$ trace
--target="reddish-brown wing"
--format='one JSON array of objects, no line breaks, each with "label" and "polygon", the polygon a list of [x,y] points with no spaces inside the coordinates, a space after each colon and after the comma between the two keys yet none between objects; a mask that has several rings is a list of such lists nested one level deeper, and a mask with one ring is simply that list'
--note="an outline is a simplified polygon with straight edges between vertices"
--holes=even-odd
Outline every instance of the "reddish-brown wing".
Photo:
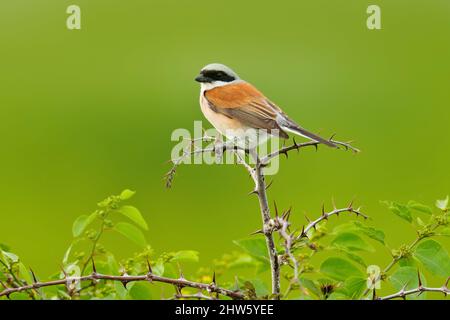
[{"label": "reddish-brown wing", "polygon": [[212,110],[239,121],[245,125],[253,128],[264,129],[271,131],[275,129],[279,130],[279,135],[284,138],[289,137],[279,126],[276,120],[278,114],[283,112],[279,108],[268,100],[263,94],[250,84],[245,82],[239,82],[218,87],[205,91],[204,94]]}]

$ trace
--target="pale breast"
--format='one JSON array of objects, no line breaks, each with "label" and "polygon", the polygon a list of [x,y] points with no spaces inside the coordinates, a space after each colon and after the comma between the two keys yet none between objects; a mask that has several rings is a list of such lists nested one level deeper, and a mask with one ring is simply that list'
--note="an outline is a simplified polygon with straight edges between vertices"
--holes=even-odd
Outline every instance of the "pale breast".
[{"label": "pale breast", "polygon": [[222,134],[226,135],[226,132],[230,130],[243,129],[245,130],[247,127],[237,120],[216,112],[211,109],[208,102],[204,96],[202,91],[200,97],[200,103],[201,109],[204,115],[209,122]]}]

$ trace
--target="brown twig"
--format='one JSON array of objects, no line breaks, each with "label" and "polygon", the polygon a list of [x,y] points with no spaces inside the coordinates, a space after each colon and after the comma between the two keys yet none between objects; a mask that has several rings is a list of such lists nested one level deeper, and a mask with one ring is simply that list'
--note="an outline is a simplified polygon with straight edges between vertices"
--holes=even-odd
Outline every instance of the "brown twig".
[{"label": "brown twig", "polygon": [[68,285],[79,282],[104,280],[109,281],[118,281],[124,284],[131,282],[142,281],[166,283],[174,285],[180,288],[185,287],[197,288],[198,289],[223,295],[235,299],[245,299],[245,295],[241,292],[229,290],[218,286],[214,283],[209,284],[191,281],[181,278],[177,279],[159,276],[155,275],[150,272],[144,275],[138,275],[134,276],[130,275],[121,275],[121,276],[101,274],[94,272],[92,274],[84,276],[74,277],[70,277],[66,276],[62,279],[44,282],[39,281],[32,284],[11,288],[6,288],[0,292],[0,297],[5,296],[9,297],[12,293],[30,290],[36,290],[43,287],[62,285]]},{"label": "brown twig", "polygon": [[[290,146],[285,146],[267,155],[261,159],[261,163],[265,164],[269,163],[272,159],[283,154],[287,157],[288,153],[289,152],[294,150],[298,151],[302,148],[309,147],[314,147],[317,149],[320,144],[320,142],[313,141],[309,141],[304,143],[297,143],[293,138],[293,142]],[[337,145],[342,147],[347,150],[350,150],[356,153],[360,152],[360,150],[354,147],[350,143],[352,142],[343,142],[335,140],[329,139],[329,141]]]},{"label": "brown twig", "polygon": [[427,287],[422,285],[422,282],[420,277],[420,273],[418,273],[419,283],[418,287],[413,289],[406,290],[406,287],[402,288],[401,290],[396,293],[382,297],[378,297],[377,300],[389,300],[399,298],[405,299],[406,296],[414,294],[419,293],[419,295],[425,292],[438,292],[443,293],[446,297],[450,292],[450,291],[448,287],[449,280],[450,282],[450,277],[448,278],[447,279],[446,283],[441,287]]},{"label": "brown twig", "polygon": [[313,221],[310,221],[307,225],[303,227],[302,231],[298,238],[305,237],[306,237],[308,232],[312,229],[315,229],[318,224],[323,221],[334,215],[338,216],[341,213],[353,213],[357,215],[355,216],[360,216],[366,219],[369,217],[362,213],[361,214],[360,208],[356,209],[353,208],[353,205],[351,201],[350,205],[344,208],[339,209],[335,209],[329,212],[325,212],[324,207],[322,207],[322,213],[320,217]]}]

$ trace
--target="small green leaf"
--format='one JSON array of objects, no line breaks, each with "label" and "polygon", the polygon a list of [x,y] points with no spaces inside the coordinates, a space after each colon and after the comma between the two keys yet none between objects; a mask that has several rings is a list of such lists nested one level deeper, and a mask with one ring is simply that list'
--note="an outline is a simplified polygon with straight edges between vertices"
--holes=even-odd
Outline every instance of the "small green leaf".
[{"label": "small green leaf", "polygon": [[24,292],[13,292],[9,297],[10,300],[29,300],[29,298],[30,298],[28,294]]},{"label": "small green leaf", "polygon": [[432,214],[433,213],[431,208],[430,207],[417,202],[411,200],[411,201],[408,202],[408,207],[417,211],[428,214]]},{"label": "small green leaf", "polygon": [[131,288],[129,291],[129,295],[131,299],[136,300],[151,300],[152,298],[150,284],[146,282],[136,282]]},{"label": "small green leaf", "polygon": [[445,199],[441,200],[437,200],[436,203],[436,207],[443,211],[447,211],[448,209],[449,197],[448,195]]},{"label": "small green leaf", "polygon": [[385,235],[383,231],[379,229],[377,229],[373,227],[367,226],[364,224],[360,222],[356,221],[353,221],[354,225],[359,229],[357,230],[363,233],[367,236],[383,244],[384,246],[385,242]]},{"label": "small green leaf", "polygon": [[122,191],[119,197],[120,197],[121,200],[127,200],[134,196],[134,194],[137,192],[133,191],[129,190],[130,189],[126,189]]},{"label": "small green leaf", "polygon": [[63,258],[63,262],[62,260],[63,265],[66,265],[68,262],[70,255],[73,245],[74,244],[71,244],[66,251]]},{"label": "small green leaf", "polygon": [[320,272],[334,279],[338,280],[343,281],[348,278],[353,276],[363,278],[364,274],[357,268],[351,263],[341,258],[334,257],[330,257],[321,264],[320,268]]},{"label": "small green leaf", "polygon": [[116,293],[116,300],[122,300],[127,296],[128,292],[127,290],[122,283],[118,281],[114,281],[114,289]]},{"label": "small green leaf", "polygon": [[126,205],[118,209],[118,212],[125,216],[131,220],[139,226],[145,230],[148,230],[148,226],[145,220],[142,215],[138,209],[132,206],[128,206]]},{"label": "small green leaf", "polygon": [[450,258],[446,250],[442,247],[440,243],[430,239],[419,243],[414,251],[413,255],[417,259],[432,273],[439,276],[446,277],[450,276]]},{"label": "small green leaf", "polygon": [[162,276],[164,273],[165,269],[164,262],[163,263],[162,259],[159,259],[155,262],[157,263],[153,266],[152,267],[153,273],[158,276]]},{"label": "small green leaf", "polygon": [[240,278],[242,277],[238,278],[238,279],[240,287],[243,287],[252,290],[256,295],[256,297],[260,297],[269,295],[269,291],[266,286],[266,285],[261,279],[255,278],[249,278],[251,279],[245,278]]},{"label": "small green leaf", "polygon": [[404,205],[398,203],[386,201],[382,201],[381,203],[386,205],[389,209],[392,212],[403,219],[411,223],[412,221],[412,216],[410,211],[408,207]]},{"label": "small green leaf", "polygon": [[3,251],[2,252],[4,257],[6,257],[6,262],[8,265],[16,263],[19,261],[19,257],[15,254],[11,252]]},{"label": "small green leaf", "polygon": [[322,294],[319,287],[318,287],[314,281],[306,278],[299,278],[299,281],[301,288],[306,289],[305,295],[306,294],[310,296],[312,294],[318,298],[319,296],[320,298]]},{"label": "small green leaf", "polygon": [[416,260],[411,256],[405,256],[407,257],[402,257],[398,262],[401,267],[407,267],[405,266],[414,267],[418,264],[416,264]]},{"label": "small green leaf", "polygon": [[24,264],[21,262],[18,263],[19,270],[19,274],[21,279],[25,280],[28,284],[32,284],[33,283],[33,279],[32,279],[30,271],[28,271]]},{"label": "small green leaf", "polygon": [[345,294],[347,296],[352,299],[356,299],[360,298],[362,294],[367,287],[367,280],[366,278],[356,277],[351,277],[347,279],[346,279],[343,286],[342,290]]},{"label": "small green leaf", "polygon": [[252,238],[254,239],[247,239],[237,240],[233,241],[235,244],[254,257],[260,260],[267,262],[269,261],[267,249],[266,244],[264,239],[258,239]]},{"label": "small green leaf", "polygon": [[115,225],[114,230],[115,230],[126,237],[130,240],[143,247],[147,244],[145,237],[141,230],[134,226],[134,225],[124,222],[120,222]]},{"label": "small green leaf", "polygon": [[[390,282],[395,289],[399,291],[403,289],[407,290],[419,287],[418,270],[414,267],[409,266],[405,266],[399,268],[388,278]],[[426,280],[423,274],[421,272],[420,277],[423,285],[426,286]],[[417,295],[414,296],[417,297]]]},{"label": "small green leaf", "polygon": [[353,233],[347,232],[346,233],[342,233],[337,236],[332,242],[333,245],[340,246],[346,248],[350,250],[359,251],[368,251],[373,252],[374,248],[357,235]]},{"label": "small green leaf", "polygon": [[77,237],[81,235],[89,224],[90,224],[94,221],[96,217],[96,213],[92,213],[91,215],[82,215],[77,218],[74,222],[72,228],[72,232],[74,237]]},{"label": "small green leaf", "polygon": [[197,251],[187,250],[183,250],[185,251],[180,251],[176,252],[174,256],[172,257],[170,261],[173,262],[177,261],[182,262],[198,262],[199,260],[199,254]]}]

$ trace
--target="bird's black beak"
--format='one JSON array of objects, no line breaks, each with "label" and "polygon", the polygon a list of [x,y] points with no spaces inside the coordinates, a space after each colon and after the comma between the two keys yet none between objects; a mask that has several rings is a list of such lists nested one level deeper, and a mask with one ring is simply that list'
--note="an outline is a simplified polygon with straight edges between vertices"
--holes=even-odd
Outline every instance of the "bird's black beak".
[{"label": "bird's black beak", "polygon": [[202,83],[211,82],[211,79],[203,75],[204,74],[199,74],[195,79],[195,81]]}]

